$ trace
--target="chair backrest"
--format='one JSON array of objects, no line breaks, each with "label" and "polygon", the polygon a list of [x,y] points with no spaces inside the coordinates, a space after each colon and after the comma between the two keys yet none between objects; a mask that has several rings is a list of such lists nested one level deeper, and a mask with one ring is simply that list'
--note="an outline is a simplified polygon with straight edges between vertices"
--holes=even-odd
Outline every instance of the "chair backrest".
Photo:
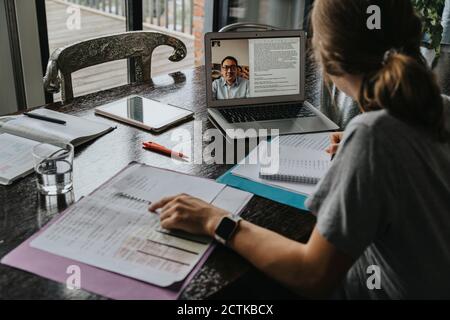
[{"label": "chair backrest", "polygon": [[106,62],[130,58],[134,58],[135,62],[136,78],[137,83],[151,80],[151,64],[152,54],[155,48],[162,45],[173,47],[174,51],[168,59],[173,62],[180,61],[186,57],[187,51],[185,44],[180,40],[162,33],[143,31],[138,31],[134,32],[128,32],[95,38],[75,43],[55,50],[49,60],[44,78],[44,87],[47,92],[56,93],[62,88],[61,97],[64,104],[73,100],[72,73],[81,69]]},{"label": "chair backrest", "polygon": [[264,31],[277,30],[281,30],[280,28],[269,25],[264,24],[252,23],[242,22],[240,23],[234,23],[226,26],[220,29],[219,32],[227,32],[243,30],[252,31]]}]

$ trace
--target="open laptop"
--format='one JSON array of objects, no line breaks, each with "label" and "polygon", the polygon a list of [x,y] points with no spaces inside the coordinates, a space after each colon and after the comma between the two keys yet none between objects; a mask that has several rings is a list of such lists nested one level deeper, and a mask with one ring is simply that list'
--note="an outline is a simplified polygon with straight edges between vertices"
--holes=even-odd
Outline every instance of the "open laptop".
[{"label": "open laptop", "polygon": [[289,134],[328,131],[337,130],[339,127],[309,103],[305,101],[305,48],[306,36],[305,32],[298,30],[280,31],[207,33],[205,37],[205,59],[207,98],[208,113],[213,122],[225,132],[228,138],[237,139],[258,136],[262,129],[278,129],[281,135]]}]

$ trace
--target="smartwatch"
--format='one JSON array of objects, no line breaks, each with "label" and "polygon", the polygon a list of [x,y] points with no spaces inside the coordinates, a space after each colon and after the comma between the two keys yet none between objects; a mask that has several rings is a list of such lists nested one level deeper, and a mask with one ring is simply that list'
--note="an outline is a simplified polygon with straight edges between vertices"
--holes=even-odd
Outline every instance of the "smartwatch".
[{"label": "smartwatch", "polygon": [[234,215],[230,215],[222,218],[222,219],[216,228],[214,235],[215,240],[224,245],[226,245],[238,228],[239,222],[243,219],[238,216]]}]

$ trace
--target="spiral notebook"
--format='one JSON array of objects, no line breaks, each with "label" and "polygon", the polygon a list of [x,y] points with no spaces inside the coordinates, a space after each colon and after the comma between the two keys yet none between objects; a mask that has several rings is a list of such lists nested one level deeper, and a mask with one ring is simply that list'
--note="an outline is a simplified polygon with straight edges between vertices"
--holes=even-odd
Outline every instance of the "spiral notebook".
[{"label": "spiral notebook", "polygon": [[261,166],[259,175],[262,179],[292,182],[307,184],[317,184],[326,173],[331,165],[331,160],[329,155],[323,151],[317,151],[304,148],[296,148],[280,146],[280,153],[278,170],[275,170],[273,166],[269,167]]}]

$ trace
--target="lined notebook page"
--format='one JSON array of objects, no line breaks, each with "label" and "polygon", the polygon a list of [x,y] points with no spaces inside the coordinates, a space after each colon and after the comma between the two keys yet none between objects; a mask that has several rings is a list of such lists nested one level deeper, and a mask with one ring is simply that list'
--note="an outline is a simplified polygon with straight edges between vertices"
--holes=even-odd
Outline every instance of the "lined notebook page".
[{"label": "lined notebook page", "polygon": [[330,133],[316,133],[312,134],[294,135],[290,135],[282,136],[278,137],[279,141],[280,147],[290,147],[302,149],[321,151],[325,151],[325,150],[330,144]]},{"label": "lined notebook page", "polygon": [[331,164],[330,156],[322,150],[313,150],[306,148],[292,147],[288,147],[284,145],[280,145],[280,154],[279,169],[276,173],[261,166],[260,171],[260,177],[264,179],[312,184],[316,184],[325,175]]},{"label": "lined notebook page", "polygon": [[[293,182],[264,179],[260,177],[260,164],[250,164],[249,159],[258,159],[259,154],[265,154],[266,152],[261,143],[259,147],[252,150],[247,158],[241,161],[241,163],[232,169],[232,174],[236,176],[262,184],[269,185],[289,191],[308,196],[314,192],[315,188],[315,184],[305,184]],[[326,154],[325,150],[329,145],[330,141],[329,137],[330,133],[313,133],[315,134],[291,135],[281,136],[274,139],[279,139],[280,148],[289,147],[295,147],[307,149],[310,151],[320,151]],[[264,150],[259,150],[260,147]]]}]

